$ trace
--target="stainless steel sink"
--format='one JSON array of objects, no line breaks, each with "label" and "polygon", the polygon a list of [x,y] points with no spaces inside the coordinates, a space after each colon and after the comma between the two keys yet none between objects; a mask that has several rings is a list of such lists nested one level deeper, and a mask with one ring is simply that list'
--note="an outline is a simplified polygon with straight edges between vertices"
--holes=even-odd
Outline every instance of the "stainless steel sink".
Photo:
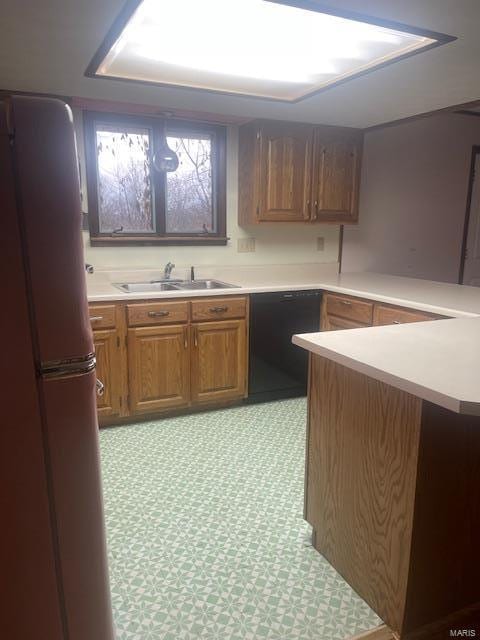
[{"label": "stainless steel sink", "polygon": [[114,286],[123,291],[129,293],[144,293],[164,291],[173,291],[177,290],[175,284],[172,282],[140,282],[138,283],[115,283]]},{"label": "stainless steel sink", "polygon": [[174,286],[179,290],[203,290],[220,289],[237,288],[239,285],[235,285],[216,280],[208,280],[202,280],[184,281],[177,284]]},{"label": "stainless steel sink", "polygon": [[123,291],[129,293],[149,293],[163,291],[186,291],[203,290],[222,289],[235,288],[239,286],[216,280],[210,280],[205,280],[182,281],[178,280],[163,280],[147,282],[129,283],[115,283],[114,286]]}]

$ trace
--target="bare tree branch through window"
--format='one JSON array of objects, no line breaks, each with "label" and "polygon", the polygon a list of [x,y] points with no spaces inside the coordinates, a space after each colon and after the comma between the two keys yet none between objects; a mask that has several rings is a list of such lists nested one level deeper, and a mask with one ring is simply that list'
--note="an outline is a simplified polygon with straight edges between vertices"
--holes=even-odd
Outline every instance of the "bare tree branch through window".
[{"label": "bare tree branch through window", "polygon": [[167,128],[167,143],[178,154],[179,166],[175,172],[161,173],[153,169],[152,160],[156,145],[164,133],[162,120],[157,118],[86,113],[85,119],[90,229],[91,237],[134,238],[150,238],[206,239],[210,237],[226,240],[225,207],[225,129],[220,126],[198,123],[169,122]]}]

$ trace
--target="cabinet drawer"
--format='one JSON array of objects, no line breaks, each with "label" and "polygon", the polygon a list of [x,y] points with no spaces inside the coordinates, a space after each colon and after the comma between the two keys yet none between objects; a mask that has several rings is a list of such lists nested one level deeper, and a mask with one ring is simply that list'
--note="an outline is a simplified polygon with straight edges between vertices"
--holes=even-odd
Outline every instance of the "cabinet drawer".
[{"label": "cabinet drawer", "polygon": [[188,302],[164,302],[146,303],[127,305],[127,320],[129,326],[137,326],[154,325],[172,323],[182,323],[188,321]]},{"label": "cabinet drawer", "polygon": [[371,325],[373,314],[373,303],[345,296],[342,296],[327,294],[326,299],[326,308],[325,308],[327,315],[337,316],[362,323],[366,325]]},{"label": "cabinet drawer", "polygon": [[359,328],[365,328],[369,326],[355,321],[335,316],[327,315],[323,323],[322,328],[323,331],[328,331],[348,329]]},{"label": "cabinet drawer", "polygon": [[385,325],[409,323],[426,321],[438,319],[438,316],[417,311],[412,311],[401,308],[391,307],[384,305],[375,305],[374,314],[374,325]]},{"label": "cabinet drawer", "polygon": [[246,298],[230,297],[220,298],[200,299],[191,302],[192,308],[192,320],[197,321],[214,320],[234,318],[242,318],[246,316]]},{"label": "cabinet drawer", "polygon": [[89,314],[91,325],[93,330],[115,328],[116,324],[116,309],[115,305],[97,305],[95,306],[89,306]]}]

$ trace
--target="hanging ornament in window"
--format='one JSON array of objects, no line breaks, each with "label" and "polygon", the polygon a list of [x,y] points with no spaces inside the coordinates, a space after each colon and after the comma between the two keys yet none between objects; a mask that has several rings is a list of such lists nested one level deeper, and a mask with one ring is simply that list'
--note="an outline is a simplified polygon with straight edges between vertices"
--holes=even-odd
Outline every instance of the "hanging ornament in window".
[{"label": "hanging ornament in window", "polygon": [[159,141],[154,153],[152,161],[155,169],[159,172],[173,172],[177,170],[179,163],[178,155],[168,146],[166,126],[166,122],[164,119],[163,124],[163,128],[162,137]]}]

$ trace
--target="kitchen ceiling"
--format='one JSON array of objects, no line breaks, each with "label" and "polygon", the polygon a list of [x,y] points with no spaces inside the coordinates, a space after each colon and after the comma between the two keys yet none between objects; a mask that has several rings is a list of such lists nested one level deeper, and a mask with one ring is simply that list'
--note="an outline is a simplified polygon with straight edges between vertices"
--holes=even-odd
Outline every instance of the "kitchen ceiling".
[{"label": "kitchen ceiling", "polygon": [[[0,27],[0,88],[23,91],[31,91],[152,105],[158,105],[159,109],[190,109],[249,117],[263,117],[362,127],[368,127],[430,111],[480,99],[480,39],[477,34],[480,23],[480,3],[476,0],[349,0],[332,1],[329,6],[338,11],[352,11],[454,36],[457,40],[354,79],[296,103],[282,103],[256,98],[216,94],[189,89],[149,86],[126,81],[85,77],[85,70],[123,6],[122,0],[42,0],[16,0],[3,9]],[[232,33],[237,25],[232,22]]]}]

